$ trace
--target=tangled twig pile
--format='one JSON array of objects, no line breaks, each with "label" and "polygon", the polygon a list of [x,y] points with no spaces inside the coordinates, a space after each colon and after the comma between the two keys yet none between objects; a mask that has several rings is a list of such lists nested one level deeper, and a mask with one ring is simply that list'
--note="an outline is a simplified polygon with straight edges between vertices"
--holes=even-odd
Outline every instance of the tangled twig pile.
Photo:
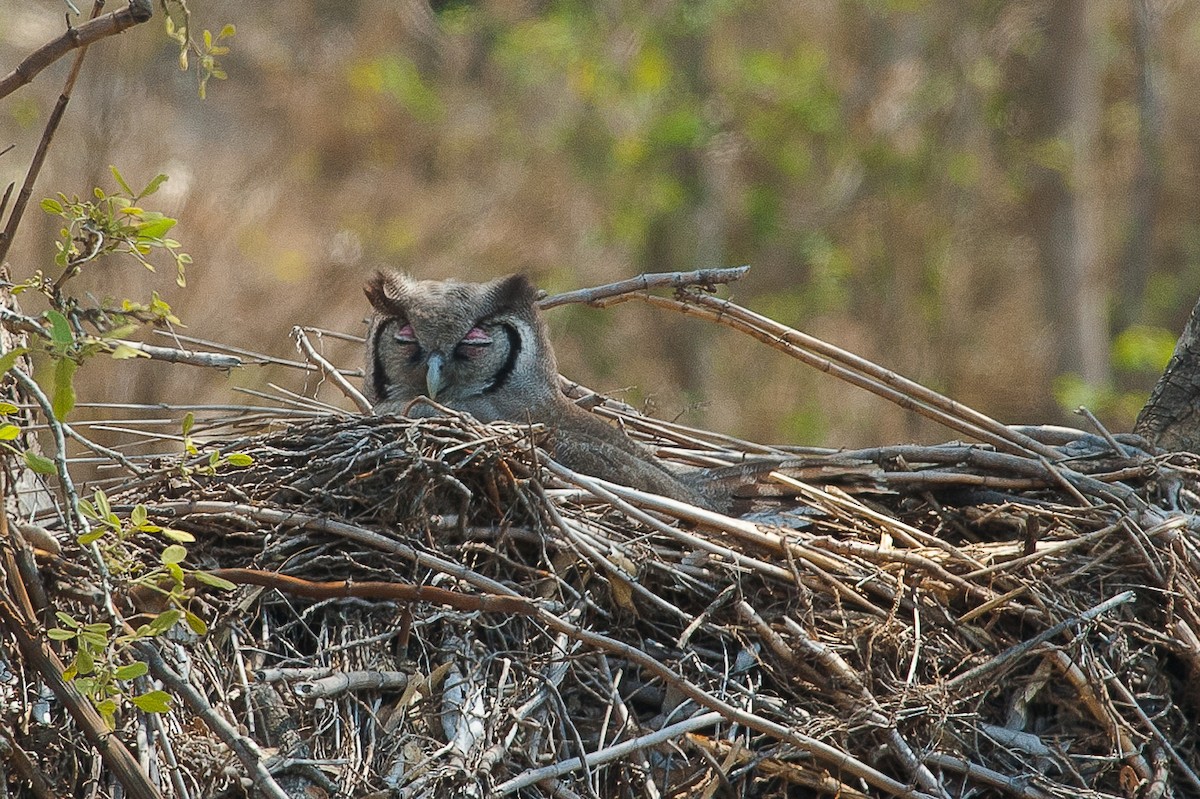
[{"label": "tangled twig pile", "polygon": [[[237,782],[233,755],[265,759],[283,792],[364,795],[391,789],[402,795],[790,796],[794,795],[959,796],[986,790],[1025,798],[1075,794],[1152,795],[1198,791],[1194,686],[1200,667],[1193,633],[1200,621],[1195,538],[1184,513],[1197,500],[1195,460],[1184,456],[1148,458],[1074,444],[1073,474],[1108,494],[1099,502],[1069,483],[1007,470],[985,449],[959,444],[798,456],[794,470],[827,475],[822,485],[783,477],[798,497],[770,504],[784,527],[725,517],[578,478],[605,497],[549,476],[539,461],[537,430],[452,419],[355,418],[310,421],[229,445],[254,457],[254,467],[181,480],[174,470],[111,498],[117,514],[144,503],[153,521],[193,533],[192,561],[243,587],[202,593],[212,629],[206,637],[181,641],[155,663],[159,678],[186,672],[190,688],[165,720],[154,761],[169,769],[165,745],[197,795],[214,795]],[[80,554],[56,577],[57,602],[76,594],[90,578]],[[62,729],[60,760],[83,756]],[[118,611],[132,616],[146,597],[120,597]],[[202,723],[215,714],[246,732],[235,734]],[[162,540],[146,536],[144,559],[154,561]]]},{"label": "tangled twig pile", "polygon": [[[93,517],[122,537],[103,557],[87,535],[35,566],[26,537],[1,533],[5,592],[0,598],[0,690],[6,711],[0,735],[9,780],[45,797],[81,792],[89,783],[104,795],[236,796],[953,797],[1199,796],[1200,558],[1197,547],[1200,459],[1156,452],[1137,437],[1006,426],[839,350],[722,301],[685,292],[674,299],[594,290],[582,299],[594,303],[641,299],[718,319],[987,443],[881,447],[854,452],[761,446],[645,418],[593,395],[582,398],[670,459],[709,467],[769,456],[775,463],[730,516],[575,474],[545,457],[545,429],[451,416],[420,420],[313,413],[256,414],[256,434],[204,444],[207,452],[187,460],[121,458],[131,477],[97,498]],[[92,663],[80,696],[79,665],[89,634],[96,648],[123,642],[137,664]],[[114,675],[140,690],[141,712],[104,694]],[[77,645],[53,651],[46,637]],[[67,430],[99,456],[107,451]]]}]

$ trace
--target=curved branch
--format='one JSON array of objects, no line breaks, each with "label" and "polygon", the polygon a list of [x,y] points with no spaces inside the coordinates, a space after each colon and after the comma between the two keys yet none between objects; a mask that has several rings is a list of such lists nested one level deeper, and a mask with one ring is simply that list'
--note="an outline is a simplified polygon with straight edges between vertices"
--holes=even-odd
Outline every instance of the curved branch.
[{"label": "curved branch", "polygon": [[102,38],[116,34],[152,18],[152,0],[131,0],[126,8],[97,17],[77,27],[71,27],[59,37],[43,45],[28,56],[11,72],[0,80],[0,99],[31,81],[41,71],[74,49],[88,45]]}]

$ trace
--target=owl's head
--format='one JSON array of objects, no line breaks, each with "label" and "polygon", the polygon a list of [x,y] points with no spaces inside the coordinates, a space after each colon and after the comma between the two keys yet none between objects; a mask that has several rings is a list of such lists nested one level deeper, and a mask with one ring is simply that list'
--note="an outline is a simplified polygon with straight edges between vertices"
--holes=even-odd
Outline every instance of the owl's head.
[{"label": "owl's head", "polygon": [[380,271],[364,287],[374,311],[368,334],[364,392],[378,413],[399,413],[417,396],[424,395],[450,407],[469,412],[484,421],[500,419],[523,421],[530,408],[552,399],[558,391],[557,366],[536,304],[537,291],[524,275],[513,275],[484,283],[415,280],[399,273]]}]

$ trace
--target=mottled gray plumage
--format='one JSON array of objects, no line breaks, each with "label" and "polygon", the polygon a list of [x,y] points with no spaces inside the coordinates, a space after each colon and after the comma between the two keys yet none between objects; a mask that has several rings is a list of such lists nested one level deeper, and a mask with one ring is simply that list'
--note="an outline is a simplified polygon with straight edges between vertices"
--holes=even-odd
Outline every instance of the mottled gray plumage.
[{"label": "mottled gray plumage", "polygon": [[[375,312],[368,333],[364,392],[378,414],[401,414],[417,396],[424,395],[454,409],[470,413],[481,421],[539,422],[551,431],[554,457],[572,470],[697,504],[712,505],[711,499],[693,485],[688,472],[672,470],[619,430],[573,404],[560,392],[557,363],[536,303],[537,291],[523,275],[513,275],[482,284],[453,281],[419,281],[397,273],[379,272],[365,288]],[[428,406],[417,404],[411,411],[419,416],[432,412]]]}]

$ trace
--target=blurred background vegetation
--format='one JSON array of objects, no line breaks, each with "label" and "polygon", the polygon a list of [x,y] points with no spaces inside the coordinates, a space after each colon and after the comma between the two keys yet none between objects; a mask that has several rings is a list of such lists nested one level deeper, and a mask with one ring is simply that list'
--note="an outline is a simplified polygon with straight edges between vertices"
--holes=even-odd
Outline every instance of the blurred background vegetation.
[{"label": "blurred background vegetation", "polygon": [[[228,75],[199,100],[195,72],[180,72],[177,45],[163,33],[163,16],[93,48],[34,198],[113,187],[110,163],[139,186],[161,171],[171,176],[150,205],[181,220],[173,232],[195,259],[186,290],[129,265],[96,265],[79,280],[98,296],[145,296],[157,288],[195,336],[294,358],[289,329],[299,323],[359,333],[367,307],[360,286],[378,265],[423,277],[480,279],[523,270],[551,293],[645,273],[751,263],[751,275],[730,291],[737,302],[867,357],[1008,422],[1079,422],[1069,411],[1084,402],[1115,430],[1129,429],[1200,290],[1200,129],[1190,112],[1200,103],[1200,4],[1163,0],[705,0],[682,2],[486,0],[257,3],[191,0],[194,31],[237,25],[221,65]],[[759,440],[838,445],[945,439],[949,433],[727,330],[629,304],[603,312],[570,306],[547,314],[565,373],[659,415]],[[231,385],[264,386],[270,369],[244,370],[230,377],[186,367],[124,362],[81,369],[80,400],[229,402]],[[0,104],[0,173],[3,184],[21,179],[71,59],[66,59]],[[61,0],[0,0],[0,73],[63,29]],[[59,221],[34,211],[8,257],[19,278],[50,265]],[[357,348],[330,340],[327,353],[343,365],[358,365]]]}]

